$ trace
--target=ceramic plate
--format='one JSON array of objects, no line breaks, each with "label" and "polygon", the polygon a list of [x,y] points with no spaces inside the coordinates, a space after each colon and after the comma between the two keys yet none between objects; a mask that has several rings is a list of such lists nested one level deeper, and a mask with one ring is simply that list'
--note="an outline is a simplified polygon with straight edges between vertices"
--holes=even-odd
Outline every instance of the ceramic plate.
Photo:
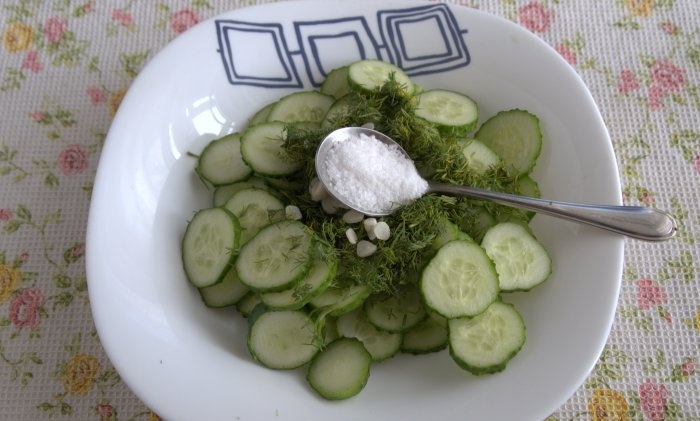
[{"label": "ceramic plate", "polygon": [[611,142],[592,97],[573,69],[541,40],[515,24],[479,11],[437,3],[325,1],[321,2],[279,3],[235,10],[199,24],[169,44],[141,72],[125,98],[108,134],[94,187],[87,238],[89,290],[96,326],[107,354],[125,382],[150,407],[167,420],[305,420],[309,421],[440,420],[538,421],[545,418],[577,390],[595,364],[611,327],[621,279],[623,239],[609,233],[538,215],[531,226],[552,255],[553,276],[530,293],[505,295],[505,300],[515,304],[525,319],[528,337],[523,349],[501,374],[476,377],[460,369],[445,352],[422,356],[399,355],[373,367],[367,387],[356,397],[339,403],[321,400],[305,383],[303,370],[281,372],[263,368],[252,360],[245,346],[246,322],[233,310],[210,310],[203,305],[197,291],[187,283],[181,268],[179,247],[186,223],[196,209],[210,206],[210,194],[193,174],[194,161],[187,152],[198,153],[209,140],[243,128],[256,109],[294,90],[317,88],[330,69],[363,58],[378,58],[399,65],[424,88],[448,88],[466,93],[479,103],[482,120],[503,109],[524,108],[540,116],[545,139],[542,153],[534,173],[544,197],[560,200],[612,204],[621,204],[620,184]]}]

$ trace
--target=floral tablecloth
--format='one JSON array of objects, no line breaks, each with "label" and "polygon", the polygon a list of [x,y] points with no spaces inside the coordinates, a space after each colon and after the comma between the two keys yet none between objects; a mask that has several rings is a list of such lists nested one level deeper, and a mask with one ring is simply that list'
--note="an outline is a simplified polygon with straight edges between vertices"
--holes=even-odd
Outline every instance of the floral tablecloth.
[{"label": "floral tablecloth", "polygon": [[[91,318],[84,263],[86,222],[94,176],[103,142],[121,98],[143,65],[171,40],[201,20],[230,9],[257,4],[265,1],[164,0],[160,1],[108,0],[4,0],[0,5],[0,244],[0,420],[159,420],[123,383],[103,352]],[[598,363],[583,386],[548,420],[700,420],[700,252],[700,3],[696,0],[468,0],[447,2],[489,11],[517,22],[551,44],[581,75],[600,107],[614,141],[626,203],[669,209],[681,223],[677,237],[670,242],[654,244],[628,240],[621,293],[612,333]]]}]

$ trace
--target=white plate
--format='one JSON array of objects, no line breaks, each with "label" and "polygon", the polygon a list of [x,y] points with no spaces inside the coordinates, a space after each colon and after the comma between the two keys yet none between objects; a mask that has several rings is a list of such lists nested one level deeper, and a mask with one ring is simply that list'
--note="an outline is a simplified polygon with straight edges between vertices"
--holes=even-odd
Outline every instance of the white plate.
[{"label": "white plate", "polygon": [[305,383],[303,370],[284,372],[265,369],[251,360],[245,345],[246,323],[232,310],[207,310],[182,273],[179,249],[180,238],[193,211],[209,205],[210,195],[192,173],[194,161],[187,152],[199,152],[208,140],[244,127],[251,114],[263,105],[298,88],[312,89],[331,68],[365,57],[380,57],[403,66],[423,86],[448,88],[464,92],[477,101],[484,119],[503,109],[524,108],[540,116],[546,141],[534,174],[545,197],[559,200],[621,204],[619,179],[610,139],[591,96],[577,74],[545,43],[511,22],[471,9],[435,3],[327,1],[273,4],[236,10],[199,24],[163,49],[136,78],[113,123],[104,148],[94,188],[87,238],[89,290],[95,322],[105,349],[122,378],[145,403],[168,420],[362,420],[542,420],[573,394],[593,367],[605,343],[613,319],[622,271],[623,238],[540,215],[532,221],[535,232],[551,253],[554,267],[551,279],[528,294],[507,294],[505,299],[516,304],[526,320],[528,339],[522,351],[501,374],[475,377],[457,367],[446,352],[419,357],[403,355],[373,366],[368,386],[356,397],[342,402],[327,402],[317,397]]}]

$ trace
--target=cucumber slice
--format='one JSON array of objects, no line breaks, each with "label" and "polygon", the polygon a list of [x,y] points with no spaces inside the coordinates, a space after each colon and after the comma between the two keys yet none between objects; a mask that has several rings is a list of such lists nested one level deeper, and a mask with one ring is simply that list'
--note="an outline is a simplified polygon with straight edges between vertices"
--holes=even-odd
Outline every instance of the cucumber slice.
[{"label": "cucumber slice", "polygon": [[501,162],[501,160],[498,155],[480,141],[475,139],[471,139],[467,140],[459,140],[458,143],[464,147],[462,151],[468,166],[475,175],[482,175],[491,169],[498,166]]},{"label": "cucumber slice", "polygon": [[464,232],[455,224],[445,217],[441,217],[439,222],[440,226],[440,230],[438,234],[431,245],[432,249],[436,251],[449,242],[456,240],[464,240],[474,242],[468,234]]},{"label": "cucumber slice", "polygon": [[413,88],[412,82],[405,72],[398,67],[392,64],[378,60],[363,60],[351,64],[348,68],[348,79],[351,86],[366,91],[371,91],[379,88],[387,82],[390,78],[392,74],[395,81],[400,85],[404,86],[406,92],[412,92]]},{"label": "cucumber slice", "polygon": [[528,173],[532,170],[541,151],[542,139],[542,134],[538,117],[525,110],[515,109],[500,112],[483,123],[475,135],[476,139],[481,141],[501,158],[509,175],[517,177]]},{"label": "cucumber slice", "polygon": [[224,207],[230,211],[238,218],[241,228],[241,244],[245,244],[253,237],[257,234],[260,229],[272,223],[285,219],[283,203],[267,190],[252,187],[235,192],[230,199],[225,203]]},{"label": "cucumber slice", "polygon": [[371,292],[369,288],[363,285],[356,285],[346,288],[329,287],[321,294],[311,299],[309,303],[313,308],[329,310],[329,315],[334,316],[339,316],[355,309],[362,305]]},{"label": "cucumber slice", "polygon": [[499,283],[501,291],[526,291],[545,281],[551,273],[551,260],[546,250],[538,240],[521,224],[509,222],[504,222],[496,225],[487,231],[482,242],[482,246],[495,265],[498,275]]},{"label": "cucumber slice", "polygon": [[219,308],[234,305],[248,293],[249,289],[240,282],[235,270],[232,267],[221,282],[207,287],[198,288],[203,301],[208,307]]},{"label": "cucumber slice", "polygon": [[471,98],[459,93],[442,89],[435,89],[421,92],[417,97],[418,105],[415,111],[415,115],[434,124],[441,130],[446,130],[450,133],[464,133],[472,131],[476,126],[478,118],[478,112],[477,105]]},{"label": "cucumber slice", "polygon": [[[524,196],[539,198],[541,197],[541,194],[538,183],[528,175],[524,175],[517,179],[516,184],[517,194]],[[533,211],[525,211],[528,221],[532,219],[537,213]]]},{"label": "cucumber slice", "polygon": [[483,237],[488,230],[497,223],[496,219],[483,207],[470,207],[469,212],[465,212],[462,218],[459,222],[459,228],[469,234],[475,241],[480,243]]},{"label": "cucumber slice", "polygon": [[351,126],[355,125],[358,123],[353,121],[348,117],[349,113],[355,105],[357,98],[353,95],[347,95],[340,98],[333,103],[324,117],[323,121],[321,123],[321,127],[327,130],[333,130],[338,127]]},{"label": "cucumber slice", "polygon": [[276,105],[276,101],[266,105],[262,108],[258,110],[248,122],[248,126],[252,126],[258,124],[263,123],[267,121],[272,109]]},{"label": "cucumber slice", "polygon": [[189,223],[185,232],[182,242],[182,256],[184,269],[187,277],[193,285],[199,288],[213,285],[219,282],[224,278],[234,262],[239,245],[240,235],[240,226],[237,218],[228,210],[221,208],[210,208],[198,211]]},{"label": "cucumber slice", "polygon": [[497,301],[492,304],[482,313],[473,318],[456,318],[448,321],[450,354],[459,366],[477,375],[499,372],[505,368],[508,362],[517,354],[524,344],[526,336],[526,329],[523,319],[512,305]]},{"label": "cucumber slice", "polygon": [[337,267],[337,259],[324,257],[315,257],[307,275],[297,283],[294,287],[284,291],[264,293],[260,295],[263,303],[274,309],[300,309],[311,299],[325,290],[333,279],[335,275]]},{"label": "cucumber slice", "polygon": [[297,282],[305,276],[309,269],[311,261],[312,233],[306,226],[297,221],[285,220],[268,226],[260,230],[257,235],[243,246],[235,263],[236,270],[241,281],[250,288],[259,292],[279,291],[291,288]]},{"label": "cucumber slice", "polygon": [[337,99],[342,97],[352,90],[348,81],[348,66],[342,66],[344,67],[337,68],[328,73],[320,88],[320,92],[326,95],[329,95]]},{"label": "cucumber slice", "polygon": [[356,395],[362,390],[368,381],[371,363],[371,357],[360,341],[352,338],[339,338],[331,343],[311,361],[307,374],[307,380],[312,388],[324,398],[330,400],[337,400],[346,399]]},{"label": "cucumber slice", "polygon": [[262,301],[259,294],[255,292],[250,291],[236,303],[236,310],[244,317],[249,317],[257,306],[262,303]]},{"label": "cucumber slice", "polygon": [[214,191],[213,198],[213,204],[215,207],[222,206],[237,192],[246,188],[255,187],[263,189],[267,188],[267,184],[260,177],[252,176],[248,178],[248,179],[230,184],[217,187]]},{"label": "cucumber slice", "polygon": [[315,341],[314,324],[312,319],[302,311],[268,311],[258,316],[250,328],[247,344],[251,355],[264,366],[275,369],[293,369],[301,366],[311,361],[318,351],[318,347],[314,345]]},{"label": "cucumber slice", "polygon": [[456,240],[448,243],[439,250],[434,258],[428,264],[421,275],[420,286],[426,305],[436,312],[447,318],[452,318],[466,316],[474,316],[482,312],[497,298],[499,290],[498,277],[493,265],[486,253],[480,246],[472,242],[463,240]]},{"label": "cucumber slice", "polygon": [[234,133],[212,141],[208,144],[199,156],[197,166],[195,170],[200,176],[211,183],[216,186],[233,183],[245,179],[252,171],[242,158],[240,144],[242,136],[238,133]]},{"label": "cucumber slice", "polygon": [[405,288],[390,296],[374,296],[366,300],[363,307],[368,321],[377,328],[388,332],[397,333],[405,332],[426,318],[427,314],[421,301],[420,292],[415,288]]},{"label": "cucumber slice", "polygon": [[397,354],[401,347],[402,335],[398,333],[393,333],[379,330],[367,320],[366,316],[360,308],[344,314],[338,318],[336,324],[339,335],[343,337],[354,338],[359,339],[372,357],[372,361],[383,361]]},{"label": "cucumber slice", "polygon": [[293,93],[282,98],[273,106],[267,119],[269,121],[277,121],[286,123],[301,122],[320,122],[323,118],[330,107],[335,100],[332,96],[323,94],[315,91],[303,91]]},{"label": "cucumber slice", "polygon": [[285,124],[281,122],[269,122],[252,126],[243,132],[241,139],[241,150],[242,158],[249,167],[258,174],[265,176],[283,176],[293,174],[301,168],[301,163],[290,160],[285,151],[283,146],[286,136]]},{"label": "cucumber slice", "polygon": [[440,351],[446,347],[448,342],[448,333],[445,318],[442,323],[433,317],[428,317],[412,328],[404,333],[401,348],[402,352],[414,354],[422,354]]}]

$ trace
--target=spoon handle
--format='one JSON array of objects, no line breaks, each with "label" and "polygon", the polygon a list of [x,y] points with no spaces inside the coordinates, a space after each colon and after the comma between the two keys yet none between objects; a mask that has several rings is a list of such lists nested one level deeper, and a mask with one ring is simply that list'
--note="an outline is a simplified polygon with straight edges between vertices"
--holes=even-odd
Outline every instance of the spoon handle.
[{"label": "spoon handle", "polygon": [[453,195],[462,195],[480,199],[490,200],[504,205],[526,209],[545,214],[594,226],[634,238],[649,241],[663,241],[672,238],[677,230],[677,224],[674,218],[667,213],[653,208],[634,206],[591,205],[556,201],[526,197],[462,186],[430,182],[428,192],[432,192]]}]

